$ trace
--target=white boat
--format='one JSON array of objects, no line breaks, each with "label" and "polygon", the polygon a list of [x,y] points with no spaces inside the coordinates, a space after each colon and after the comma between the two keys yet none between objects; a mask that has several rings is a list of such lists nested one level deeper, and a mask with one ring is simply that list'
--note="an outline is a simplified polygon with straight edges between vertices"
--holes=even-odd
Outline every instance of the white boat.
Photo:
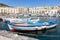
[{"label": "white boat", "polygon": [[34,22],[30,21],[27,23],[26,23],[15,21],[11,22],[13,21],[10,22],[8,19],[7,21],[8,27],[9,27],[11,31],[18,31],[31,32],[40,31],[46,29],[46,30],[49,29],[54,28],[58,25],[57,24],[56,22]]}]

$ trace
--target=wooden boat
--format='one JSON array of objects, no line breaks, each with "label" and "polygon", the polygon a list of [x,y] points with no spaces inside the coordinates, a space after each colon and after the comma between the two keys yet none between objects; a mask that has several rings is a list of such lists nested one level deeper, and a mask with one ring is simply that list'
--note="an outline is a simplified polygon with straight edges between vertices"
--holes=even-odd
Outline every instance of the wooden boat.
[{"label": "wooden boat", "polygon": [[29,21],[28,23],[18,22],[19,21],[15,22],[14,21],[12,22],[11,20],[11,23],[8,19],[7,22],[7,23],[11,31],[15,31],[26,32],[31,32],[40,31],[46,29],[44,30],[54,28],[58,25],[57,24],[56,22],[33,22]]}]

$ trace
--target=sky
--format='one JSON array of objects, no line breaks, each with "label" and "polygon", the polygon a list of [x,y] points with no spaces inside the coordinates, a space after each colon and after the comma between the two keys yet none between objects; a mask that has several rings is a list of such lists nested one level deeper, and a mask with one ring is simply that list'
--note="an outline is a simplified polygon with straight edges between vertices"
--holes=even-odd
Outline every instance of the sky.
[{"label": "sky", "polygon": [[60,0],[0,0],[0,3],[3,3],[9,5],[10,6],[17,7],[21,6],[19,7],[33,7],[46,6],[55,6],[60,5]]}]

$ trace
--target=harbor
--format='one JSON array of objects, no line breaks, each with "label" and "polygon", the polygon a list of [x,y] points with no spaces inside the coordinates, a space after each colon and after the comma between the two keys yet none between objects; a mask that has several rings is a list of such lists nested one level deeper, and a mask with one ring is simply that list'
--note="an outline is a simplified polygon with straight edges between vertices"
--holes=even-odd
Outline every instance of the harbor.
[{"label": "harbor", "polygon": [[0,0],[0,40],[60,40],[60,0]]},{"label": "harbor", "polygon": [[[54,15],[53,16],[48,16],[47,14],[46,16],[37,16],[37,15],[36,16],[35,15],[33,16],[32,14],[30,15],[29,12],[27,16],[24,16],[26,14],[22,13],[22,15],[20,15],[19,16],[17,14],[9,15],[8,14],[2,15],[0,16],[1,19],[3,19],[3,22],[0,22],[0,30],[1,30],[1,33],[0,34],[1,34],[1,36],[4,36],[1,39],[3,38],[6,37],[6,39],[10,39],[10,40],[17,40],[18,39],[18,40],[40,40],[40,39],[43,40],[43,39],[48,38],[47,40],[51,38],[51,40],[54,38],[55,39],[57,40],[58,38],[60,38],[60,36],[59,36],[60,34],[59,34],[59,30],[58,30],[59,29],[59,26],[58,25],[60,24],[59,21],[60,19],[59,16],[56,17],[56,15],[54,16]],[[17,33],[14,32],[15,30],[13,28],[15,28],[12,24],[10,25],[10,23],[7,23],[5,21],[10,21],[11,23],[13,23],[13,24],[19,24],[19,25],[17,25],[17,26],[15,25],[17,27],[17,29],[19,29],[19,32]],[[24,25],[21,27],[21,25],[20,25],[21,23],[18,22],[23,22]],[[50,26],[52,22],[52,25],[54,24],[58,24],[54,26]],[[32,30],[32,32],[29,33],[27,30],[29,30],[29,31]],[[24,31],[23,33],[21,33],[21,28],[22,28],[22,31]],[[11,31],[11,29],[9,28],[12,27],[13,30]],[[42,28],[40,28],[40,25],[43,25],[41,26]],[[30,24],[30,25],[26,25],[26,24]],[[39,29],[43,29],[41,31]],[[30,26],[30,25],[33,25],[33,26]],[[18,27],[21,27],[21,28],[18,28]],[[23,28],[23,27],[26,27],[26,28]],[[49,27],[52,27],[49,29]],[[24,33],[24,32],[27,32],[27,33]],[[54,10],[53,12],[55,12]],[[11,12],[10,14],[12,14]],[[38,20],[37,22],[36,20]],[[24,24],[25,22],[26,24]],[[10,25],[10,27],[8,25]],[[38,26],[36,27],[36,25]],[[35,32],[33,32],[35,30]],[[41,39],[40,37],[42,37]],[[34,25],[35,25],[35,28]],[[21,20],[21,19],[23,19]],[[17,22],[15,23],[15,22]],[[42,22],[40,23],[40,22]],[[29,28],[29,27],[31,27]],[[52,30],[50,31],[50,30]],[[10,35],[8,36],[8,35]],[[15,15],[16,15],[16,16]],[[32,16],[31,15],[32,15]],[[31,20],[32,20],[32,21]],[[20,26],[19,25],[20,25]],[[25,25],[25,26],[24,25]],[[34,27],[34,28],[33,28]],[[39,31],[38,30],[39,30]],[[33,32],[33,33],[32,33]]]},{"label": "harbor", "polygon": [[[48,30],[44,33],[40,34],[41,30],[38,34],[33,34],[29,33],[31,34],[27,33],[18,33],[20,34],[16,33],[10,31],[8,26],[4,23],[0,22],[0,35],[4,37],[2,38],[6,37],[7,39],[14,40],[18,40],[16,39],[21,40],[40,40],[41,39],[41,40],[48,38],[47,40],[51,38],[51,40],[53,40],[53,38],[57,40],[58,39],[59,40],[60,36],[59,37],[60,33],[59,29],[60,27],[59,28],[60,23],[59,22],[60,18],[52,17],[51,18],[47,17],[41,17],[41,20],[46,19],[46,20],[53,19],[51,20],[56,20],[57,18],[58,22],[58,25],[56,26],[57,27],[50,30]],[[40,38],[41,37],[42,37],[44,38]],[[42,19],[42,18],[43,18],[44,19]],[[8,37],[8,35],[9,35],[9,36]],[[45,37],[46,37],[47,38],[45,38]]]}]

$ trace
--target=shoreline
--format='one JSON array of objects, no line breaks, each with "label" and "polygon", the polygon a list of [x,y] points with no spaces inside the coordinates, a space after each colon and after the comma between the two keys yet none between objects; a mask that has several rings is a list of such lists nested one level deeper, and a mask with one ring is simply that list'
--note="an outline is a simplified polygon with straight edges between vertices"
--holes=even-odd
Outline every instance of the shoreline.
[{"label": "shoreline", "polygon": [[12,40],[12,39],[5,37],[0,35],[0,40]]},{"label": "shoreline", "polygon": [[6,31],[5,30],[1,30],[0,33],[0,40],[38,40],[38,39],[26,36],[22,35],[19,35],[15,33]]}]

